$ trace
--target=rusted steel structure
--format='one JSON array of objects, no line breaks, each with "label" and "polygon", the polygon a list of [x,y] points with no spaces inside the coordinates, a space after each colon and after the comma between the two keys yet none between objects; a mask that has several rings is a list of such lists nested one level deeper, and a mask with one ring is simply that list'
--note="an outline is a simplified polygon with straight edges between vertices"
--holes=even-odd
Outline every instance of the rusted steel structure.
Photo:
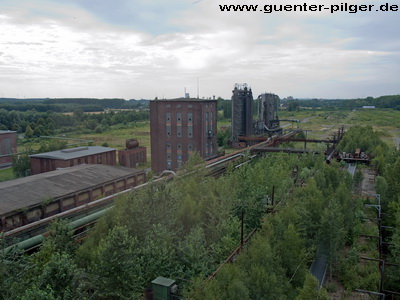
[{"label": "rusted steel structure", "polygon": [[[312,139],[302,138],[298,138],[292,137],[294,138],[287,138],[286,141],[289,142],[296,142],[315,143],[333,143],[336,141],[329,139]],[[261,136],[254,136],[250,137],[243,136],[239,137],[239,140],[244,141],[257,141],[259,142],[266,141],[270,138],[269,137]]]},{"label": "rusted steel structure", "polygon": [[370,156],[364,152],[362,152],[360,148],[357,148],[355,152],[353,153],[347,153],[345,152],[339,153],[337,157],[338,161],[344,161],[348,163],[362,163],[368,165],[370,164],[371,160]]},{"label": "rusted steel structure", "polygon": [[254,133],[259,134],[263,134],[267,133],[268,135],[279,134],[282,132],[282,128],[280,127],[280,123],[278,115],[279,102],[279,98],[277,95],[270,93],[264,93],[259,96],[257,100],[258,104],[257,106],[258,112],[258,119],[255,123]]},{"label": "rusted steel structure", "polygon": [[0,231],[7,231],[54,215],[87,204],[105,196],[111,195],[141,184],[146,181],[146,175],[144,171],[140,170],[136,170],[103,165],[81,165],[73,167],[31,176],[10,181],[0,183],[0,194],[2,195],[0,201]]},{"label": "rusted steel structure", "polygon": [[[233,148],[243,148],[250,145],[254,145],[255,142],[262,141],[265,136],[280,135],[282,134],[282,130],[278,116],[279,98],[277,95],[270,93],[261,94],[255,102],[253,99],[252,90],[245,84],[235,84],[232,94],[231,103],[232,101],[232,118],[231,129],[232,127],[231,144]],[[253,113],[256,108],[257,120],[253,121]]]},{"label": "rusted steel structure", "polygon": [[134,168],[141,164],[143,164],[147,162],[147,152],[146,147],[143,147],[139,146],[139,141],[136,139],[130,139],[126,140],[126,149],[124,150],[119,150],[118,153],[118,161],[119,165],[125,167],[130,168]]},{"label": "rusted steel structure", "polygon": [[[329,163],[333,158],[337,158],[338,154],[336,150],[337,145],[344,136],[344,127],[340,127],[337,132],[334,133],[332,139],[323,140],[319,140],[298,138],[294,137],[302,130],[295,130],[288,133],[282,136],[274,136],[261,143],[256,145],[251,148],[251,154],[266,152],[275,152],[298,153],[302,153],[309,152],[316,153],[319,151],[311,151],[304,149],[280,148],[276,148],[276,146],[285,142],[295,141],[310,142],[323,142],[327,143],[327,149],[325,152],[326,158],[326,162]],[[265,137],[262,138],[265,139]]]},{"label": "rusted steel structure", "polygon": [[232,131],[231,142],[234,147],[238,147],[239,139],[238,141],[239,136],[251,136],[253,133],[253,97],[251,88],[248,87],[247,84],[236,84],[233,90],[231,99],[232,103]]},{"label": "rusted steel structure", "polygon": [[252,152],[256,152],[260,153],[262,152],[279,153],[291,153],[296,154],[309,153],[318,154],[319,152],[306,149],[287,148],[273,147],[267,147],[265,148],[257,148]]}]

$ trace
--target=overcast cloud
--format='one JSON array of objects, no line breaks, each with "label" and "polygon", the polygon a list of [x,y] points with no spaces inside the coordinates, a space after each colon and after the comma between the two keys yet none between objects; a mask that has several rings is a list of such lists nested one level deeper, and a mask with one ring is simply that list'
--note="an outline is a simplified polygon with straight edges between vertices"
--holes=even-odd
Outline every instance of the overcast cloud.
[{"label": "overcast cloud", "polygon": [[[320,12],[292,12],[265,14],[261,12],[220,12],[218,4],[257,4],[261,7],[265,4],[298,4],[300,0],[245,1],[229,0],[175,0],[171,1],[151,0],[71,0],[67,1],[51,0],[1,0],[0,5],[0,97],[92,97],[101,98],[112,97],[130,99],[174,98],[183,96],[185,88],[193,97],[197,96],[197,77],[199,82],[199,97],[217,97],[230,98],[234,83],[249,83],[255,96],[263,92],[273,92],[282,97],[350,98],[396,94],[400,94],[400,12],[360,12],[356,14]],[[340,4],[344,1],[308,0],[307,4]],[[350,0],[349,4],[381,4],[387,2]]]}]

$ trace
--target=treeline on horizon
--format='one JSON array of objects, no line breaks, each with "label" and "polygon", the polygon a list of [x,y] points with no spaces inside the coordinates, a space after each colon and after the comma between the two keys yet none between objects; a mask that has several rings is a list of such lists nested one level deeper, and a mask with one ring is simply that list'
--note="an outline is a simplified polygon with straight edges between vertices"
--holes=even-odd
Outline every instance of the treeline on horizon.
[{"label": "treeline on horizon", "polygon": [[[375,106],[376,108],[387,109],[391,109],[400,110],[400,95],[387,95],[375,98],[371,97],[355,99],[298,99],[290,97],[289,98],[280,99],[280,102],[287,110],[292,111],[300,110],[302,108],[309,108],[336,109],[354,109],[361,108],[364,106]],[[220,98],[218,98],[218,110],[223,111],[222,118],[231,118],[232,110],[231,101]],[[256,113],[256,110],[253,111]]]},{"label": "treeline on horizon", "polygon": [[[94,98],[30,98],[26,99],[10,98],[0,98],[0,108],[10,111],[24,111],[35,110],[39,112],[45,112],[49,111],[58,112],[72,112],[79,107],[85,112],[103,111],[107,109],[145,109],[149,107],[149,100],[143,99],[138,100],[132,99],[128,100],[117,98],[106,98],[102,99]],[[374,106],[377,108],[383,108],[400,110],[400,95],[386,95],[375,98],[371,97],[352,99],[298,99],[290,97],[290,99],[285,98],[281,99],[281,103],[285,104],[292,110],[296,110],[301,107],[312,108],[324,108],[329,109],[334,108],[353,109],[365,106]],[[230,99],[225,99],[218,97],[218,109],[224,111],[224,117],[230,117],[231,106]]]},{"label": "treeline on horizon", "polygon": [[85,112],[94,112],[103,111],[107,109],[141,109],[148,108],[148,100],[143,99],[139,100],[132,99],[128,100],[113,98],[98,99],[94,98],[56,98],[58,99],[46,98],[17,99],[13,98],[0,98],[0,108],[10,111],[14,110],[19,111],[24,111],[35,110],[39,112],[45,112],[49,111],[58,112],[72,112],[78,107]]},{"label": "treeline on horizon", "polygon": [[300,107],[304,107],[315,108],[319,107],[324,108],[338,108],[353,109],[360,108],[364,106],[374,106],[377,108],[384,108],[391,109],[400,110],[400,95],[386,95],[375,98],[371,97],[355,99],[313,99],[305,100],[299,99],[281,100],[282,103],[287,102],[289,107],[293,106]]}]

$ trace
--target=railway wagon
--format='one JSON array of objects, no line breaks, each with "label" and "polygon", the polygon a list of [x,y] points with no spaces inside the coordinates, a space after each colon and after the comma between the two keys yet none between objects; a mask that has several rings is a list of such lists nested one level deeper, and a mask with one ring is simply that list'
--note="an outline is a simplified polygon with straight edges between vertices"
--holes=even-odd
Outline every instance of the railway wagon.
[{"label": "railway wagon", "polygon": [[4,232],[54,215],[84,205],[100,198],[114,194],[121,191],[126,190],[146,182],[146,175],[145,171],[104,165],[80,165],[72,167],[40,174],[5,182],[0,183],[0,232]]}]

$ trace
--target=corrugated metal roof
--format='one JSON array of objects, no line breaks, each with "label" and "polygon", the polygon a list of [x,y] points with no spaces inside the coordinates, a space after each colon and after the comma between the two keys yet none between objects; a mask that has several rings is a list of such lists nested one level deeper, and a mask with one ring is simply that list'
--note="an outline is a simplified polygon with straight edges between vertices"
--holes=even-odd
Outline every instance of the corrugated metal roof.
[{"label": "corrugated metal roof", "polygon": [[111,151],[113,151],[116,149],[106,147],[96,146],[89,146],[87,147],[80,147],[67,149],[36,154],[31,155],[28,157],[41,158],[55,159],[62,160],[66,160],[73,159],[86,156],[91,155],[99,154]]},{"label": "corrugated metal roof", "polygon": [[9,181],[0,182],[0,216],[16,210],[34,206],[48,199],[55,199],[70,194],[74,194],[79,191],[87,189],[110,182],[129,175],[142,172],[141,170],[130,169],[105,165],[87,165],[83,164],[59,170],[43,173]]}]

